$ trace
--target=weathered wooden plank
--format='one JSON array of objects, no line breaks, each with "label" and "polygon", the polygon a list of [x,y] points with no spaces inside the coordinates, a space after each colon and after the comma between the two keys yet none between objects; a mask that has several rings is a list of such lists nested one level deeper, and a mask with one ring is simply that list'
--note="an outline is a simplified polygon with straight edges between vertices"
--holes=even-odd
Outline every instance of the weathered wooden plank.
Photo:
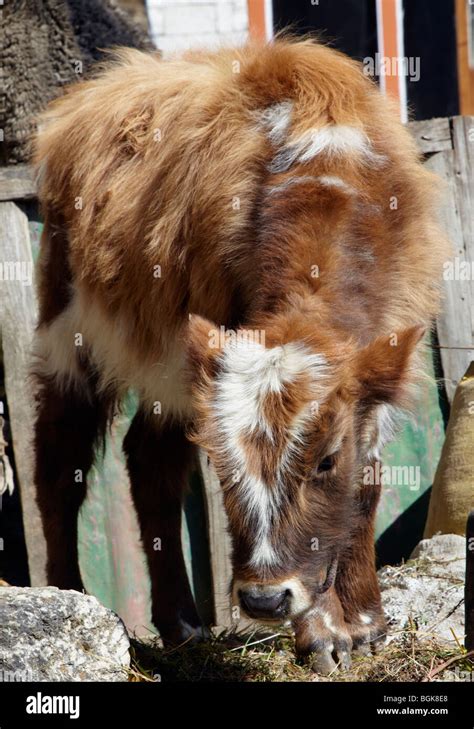
[{"label": "weathered wooden plank", "polygon": [[255,622],[239,614],[238,607],[231,604],[230,590],[232,579],[231,550],[231,543],[228,531],[228,522],[223,501],[222,488],[216,473],[205,452],[200,448],[199,453],[199,466],[203,483],[205,499],[211,568],[213,587],[213,593],[215,626],[220,629],[232,628],[239,631],[247,631],[254,630],[257,626]]},{"label": "weathered wooden plank", "polygon": [[452,118],[452,130],[454,146],[455,172],[455,180],[457,195],[460,201],[460,212],[466,250],[472,255],[474,243],[473,237],[474,219],[474,211],[473,207],[474,199],[474,117],[470,116]]},{"label": "weathered wooden plank", "polygon": [[199,450],[199,464],[203,482],[208,523],[209,546],[213,584],[213,592],[215,625],[229,627],[233,624],[229,592],[232,575],[231,558],[231,546],[228,531],[228,524],[223,502],[222,492],[219,480],[204,451]]},{"label": "weathered wooden plank", "polygon": [[0,167],[0,201],[9,201],[35,198],[37,189],[35,178],[34,168],[29,165],[20,164],[8,167]]},{"label": "weathered wooden plank", "polygon": [[414,122],[410,122],[407,126],[415,139],[419,149],[422,154],[430,154],[453,149],[453,143],[451,133],[449,118],[436,118],[428,120]]},{"label": "weathered wooden plank", "polygon": [[32,278],[27,280],[33,273],[33,264],[30,246],[27,217],[13,202],[2,202],[0,208],[0,323],[5,371],[5,381],[13,440],[13,447],[21,497],[23,519],[31,583],[35,585],[46,584],[45,566],[46,562],[46,548],[38,509],[36,504],[33,474],[32,430],[33,418],[33,393],[31,380],[28,376],[31,341],[37,314]]},{"label": "weathered wooden plank", "polygon": [[453,245],[452,257],[447,261],[443,275],[444,305],[437,322],[438,338],[448,400],[452,402],[457,385],[474,357],[474,296],[472,275],[474,266],[473,213],[472,202],[474,198],[473,187],[473,151],[474,143],[469,141],[474,122],[473,117],[455,117],[453,121],[453,134],[454,150],[435,153],[426,163],[427,167],[438,174],[445,182],[445,188],[440,216],[443,225]]}]

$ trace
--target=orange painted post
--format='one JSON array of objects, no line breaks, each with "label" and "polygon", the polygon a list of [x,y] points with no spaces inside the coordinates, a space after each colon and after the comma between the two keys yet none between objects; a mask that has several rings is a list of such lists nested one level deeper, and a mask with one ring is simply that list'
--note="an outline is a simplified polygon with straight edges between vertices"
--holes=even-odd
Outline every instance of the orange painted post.
[{"label": "orange painted post", "polygon": [[377,0],[376,4],[377,16],[377,31],[380,72],[380,85],[382,90],[398,102],[402,121],[407,122],[407,97],[404,52],[403,7],[403,0]]},{"label": "orange painted post", "polygon": [[247,0],[249,35],[252,40],[259,40],[263,41],[268,40],[272,37],[273,33],[272,22],[272,7],[271,0]]},{"label": "orange painted post", "polygon": [[470,64],[470,44],[474,43],[474,37],[471,38],[470,27],[470,14],[474,12],[474,2],[471,0],[456,0],[456,26],[457,48],[458,74],[460,113],[463,115],[474,115],[474,64]]}]

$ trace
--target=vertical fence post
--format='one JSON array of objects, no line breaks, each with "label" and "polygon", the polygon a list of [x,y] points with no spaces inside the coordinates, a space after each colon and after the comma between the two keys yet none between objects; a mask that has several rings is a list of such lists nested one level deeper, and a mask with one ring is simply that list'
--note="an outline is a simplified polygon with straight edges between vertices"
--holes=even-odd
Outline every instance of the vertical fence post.
[{"label": "vertical fence post", "polygon": [[0,260],[3,265],[3,275],[7,264],[9,274],[0,280],[0,329],[5,371],[5,381],[16,468],[20,490],[24,529],[31,585],[36,586],[46,584],[46,546],[39,511],[36,503],[33,473],[33,427],[34,395],[30,378],[28,374],[32,339],[36,318],[36,303],[33,286],[12,277],[10,271],[28,271],[32,275],[33,265],[27,217],[14,202],[1,202],[0,207]]}]

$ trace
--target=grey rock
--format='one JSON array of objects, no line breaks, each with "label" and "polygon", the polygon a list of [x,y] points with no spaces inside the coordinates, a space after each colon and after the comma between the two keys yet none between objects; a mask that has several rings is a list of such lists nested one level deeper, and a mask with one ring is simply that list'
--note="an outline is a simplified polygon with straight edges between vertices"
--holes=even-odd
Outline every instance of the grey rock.
[{"label": "grey rock", "polygon": [[466,550],[466,541],[464,537],[454,534],[438,534],[429,539],[422,540],[413,551],[409,560],[421,560],[426,562],[430,575],[439,572],[442,574],[448,572],[462,580],[464,579]]},{"label": "grey rock", "polygon": [[0,680],[7,681],[23,680],[30,681],[127,681],[127,668],[130,664],[129,641],[126,630],[120,618],[114,613],[101,605],[95,597],[70,590],[60,590],[54,587],[30,588],[0,587]]},{"label": "grey rock", "polygon": [[392,640],[411,625],[417,627],[417,638],[423,640],[434,640],[455,645],[456,639],[462,644],[464,639],[464,585],[465,563],[465,539],[457,535],[436,535],[429,539],[421,541],[415,549],[407,563],[397,567],[385,566],[378,573],[384,611],[389,622]]}]

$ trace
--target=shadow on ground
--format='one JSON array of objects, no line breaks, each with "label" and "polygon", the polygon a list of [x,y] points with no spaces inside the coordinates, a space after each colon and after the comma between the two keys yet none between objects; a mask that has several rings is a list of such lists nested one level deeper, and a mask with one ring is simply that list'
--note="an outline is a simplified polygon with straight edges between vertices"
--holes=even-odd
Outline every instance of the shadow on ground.
[{"label": "shadow on ground", "polygon": [[131,680],[178,681],[233,682],[293,680],[312,680],[305,675],[314,676],[307,668],[298,665],[293,657],[293,639],[284,633],[270,640],[272,633],[235,634],[235,633],[221,635],[206,642],[186,645],[170,650],[164,650],[158,642],[146,643],[132,639],[132,672]]}]

